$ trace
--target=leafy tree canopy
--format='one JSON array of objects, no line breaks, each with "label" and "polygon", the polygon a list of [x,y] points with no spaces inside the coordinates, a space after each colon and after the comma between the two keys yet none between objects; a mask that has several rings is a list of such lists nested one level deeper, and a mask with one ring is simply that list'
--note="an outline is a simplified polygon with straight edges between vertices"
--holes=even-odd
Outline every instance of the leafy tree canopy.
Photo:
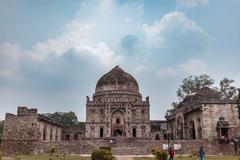
[{"label": "leafy tree canopy", "polygon": [[221,94],[223,99],[233,99],[237,94],[236,87],[235,87],[231,84],[235,81],[234,80],[226,78],[225,78],[221,80],[219,86],[220,84],[220,88]]},{"label": "leafy tree canopy", "polygon": [[180,99],[178,100],[183,100],[191,91],[195,90],[199,90],[206,87],[212,88],[212,87],[214,83],[214,79],[209,76],[205,74],[203,74],[199,76],[191,76],[187,78],[184,78],[181,85],[180,86],[177,90],[177,97]]},{"label": "leafy tree canopy", "polygon": [[69,111],[71,112],[56,112],[52,114],[51,113],[43,114],[46,116],[52,119],[58,123],[68,128],[73,127],[78,127],[79,125],[79,123],[76,115],[75,112]]}]

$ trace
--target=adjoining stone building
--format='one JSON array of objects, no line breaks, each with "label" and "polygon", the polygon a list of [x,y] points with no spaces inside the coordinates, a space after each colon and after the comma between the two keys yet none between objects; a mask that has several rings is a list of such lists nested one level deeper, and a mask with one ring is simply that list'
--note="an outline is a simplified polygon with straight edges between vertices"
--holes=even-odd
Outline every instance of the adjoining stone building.
[{"label": "adjoining stone building", "polygon": [[170,116],[169,119],[169,128],[173,139],[182,140],[193,140],[198,139],[203,140],[224,142],[228,143],[231,139],[240,137],[240,115],[239,100],[225,100],[221,99],[220,93],[214,90],[207,88],[202,89],[191,93],[181,102]]},{"label": "adjoining stone building", "polygon": [[[2,142],[2,150],[8,152],[10,151],[14,153],[15,149],[20,152],[26,153],[30,150],[34,149],[34,143],[37,142],[41,141],[46,142],[57,142],[61,141],[62,137],[62,131],[63,127],[47,117],[44,116],[38,113],[37,109],[29,109],[26,107],[18,107],[17,114],[17,115],[6,113],[3,131]],[[26,146],[24,147],[20,147],[23,149],[19,151],[19,146]]]},{"label": "adjoining stone building", "polygon": [[167,130],[168,129],[167,126],[167,122],[164,120],[151,120],[150,123],[151,130],[150,135],[151,138],[152,136],[152,139],[157,140],[166,140],[168,139]]}]

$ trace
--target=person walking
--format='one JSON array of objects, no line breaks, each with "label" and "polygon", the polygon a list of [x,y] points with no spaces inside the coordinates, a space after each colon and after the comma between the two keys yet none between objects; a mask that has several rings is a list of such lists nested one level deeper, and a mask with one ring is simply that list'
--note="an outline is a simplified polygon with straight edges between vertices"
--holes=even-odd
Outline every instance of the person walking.
[{"label": "person walking", "polygon": [[116,143],[117,143],[115,138],[114,141],[114,147],[116,147]]},{"label": "person walking", "polygon": [[111,149],[113,146],[113,142],[112,138],[110,138],[109,142]]},{"label": "person walking", "polygon": [[201,160],[205,160],[205,154],[203,148],[204,147],[201,147],[199,153],[199,159]]},{"label": "person walking", "polygon": [[169,160],[174,160],[174,155],[175,155],[174,151],[175,150],[170,147],[169,150]]}]

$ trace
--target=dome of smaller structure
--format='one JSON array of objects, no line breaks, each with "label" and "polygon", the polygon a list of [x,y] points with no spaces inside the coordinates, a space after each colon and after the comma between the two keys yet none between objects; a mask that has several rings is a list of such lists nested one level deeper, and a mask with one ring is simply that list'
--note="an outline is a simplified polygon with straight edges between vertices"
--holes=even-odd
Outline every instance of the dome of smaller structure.
[{"label": "dome of smaller structure", "polygon": [[97,92],[108,91],[118,90],[129,91],[133,92],[138,93],[139,91],[138,83],[137,82],[133,76],[126,72],[118,66],[116,66],[110,71],[104,75],[98,80],[95,91]]}]

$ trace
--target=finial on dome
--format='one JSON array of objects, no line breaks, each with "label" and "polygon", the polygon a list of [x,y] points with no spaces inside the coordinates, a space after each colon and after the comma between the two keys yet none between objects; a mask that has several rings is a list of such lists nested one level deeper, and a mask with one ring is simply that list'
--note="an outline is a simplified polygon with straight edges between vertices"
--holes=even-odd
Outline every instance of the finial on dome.
[{"label": "finial on dome", "polygon": [[115,68],[119,68],[119,65],[118,65],[116,66],[115,67]]}]

